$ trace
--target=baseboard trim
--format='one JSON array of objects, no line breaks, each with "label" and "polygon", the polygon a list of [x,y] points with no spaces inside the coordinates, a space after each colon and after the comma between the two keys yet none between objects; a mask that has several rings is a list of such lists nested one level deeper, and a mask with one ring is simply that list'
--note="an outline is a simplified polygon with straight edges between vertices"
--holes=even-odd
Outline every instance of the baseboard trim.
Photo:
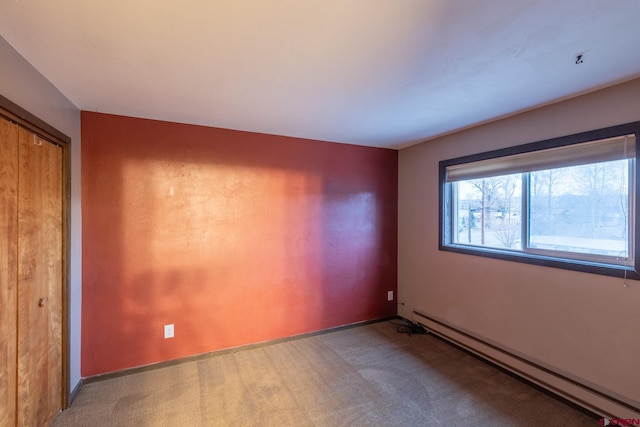
[{"label": "baseboard trim", "polygon": [[71,392],[68,399],[68,404],[66,409],[71,406],[71,405],[77,397],[81,390],[83,385],[83,379],[81,378],[75,386]]},{"label": "baseboard trim", "polygon": [[285,342],[326,334],[338,331],[391,320],[400,318],[395,315],[381,318],[364,321],[356,322],[349,324],[295,335],[262,342],[244,345],[180,358],[116,371],[85,377],[81,380],[83,385],[142,372],[150,371],[195,361],[203,360],[215,356],[249,350]]},{"label": "baseboard trim", "polygon": [[[592,386],[542,364],[490,341],[448,323],[448,322],[414,309],[413,314],[431,323],[431,325],[418,321],[418,323],[437,336],[471,354],[476,356],[490,364],[510,373],[514,376],[536,386],[565,401],[570,402],[592,414],[614,418],[616,414],[612,414],[592,403],[575,396],[566,391],[511,365],[503,360],[498,359],[480,350],[462,342],[443,330],[449,330],[517,361],[583,390],[625,409],[640,414],[640,408],[609,393],[597,389]],[[434,329],[433,324],[437,325]]]}]

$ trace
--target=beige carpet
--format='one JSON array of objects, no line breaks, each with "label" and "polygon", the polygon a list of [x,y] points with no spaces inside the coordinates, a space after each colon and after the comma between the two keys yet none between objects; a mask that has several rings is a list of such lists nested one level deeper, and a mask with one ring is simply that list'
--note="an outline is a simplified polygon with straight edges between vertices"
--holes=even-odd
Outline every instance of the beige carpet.
[{"label": "beige carpet", "polygon": [[508,426],[597,426],[595,419],[513,378],[430,335],[409,335],[396,333],[397,321],[376,323],[293,340],[215,355],[200,360],[96,382],[85,385],[71,408],[58,415],[53,427],[91,426],[160,426],[184,427],[211,426]]}]

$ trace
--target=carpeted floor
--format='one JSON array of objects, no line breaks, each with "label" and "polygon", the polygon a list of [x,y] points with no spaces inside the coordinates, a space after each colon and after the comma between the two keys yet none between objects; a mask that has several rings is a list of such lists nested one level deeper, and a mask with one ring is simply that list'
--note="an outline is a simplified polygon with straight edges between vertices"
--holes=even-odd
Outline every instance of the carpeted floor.
[{"label": "carpeted floor", "polygon": [[84,386],[72,406],[57,417],[53,427],[94,426],[168,426],[187,427],[210,426],[467,426],[598,426],[595,419],[513,378],[430,335],[408,335],[395,332],[398,321],[376,323],[232,352],[224,352],[203,359],[91,383]]}]

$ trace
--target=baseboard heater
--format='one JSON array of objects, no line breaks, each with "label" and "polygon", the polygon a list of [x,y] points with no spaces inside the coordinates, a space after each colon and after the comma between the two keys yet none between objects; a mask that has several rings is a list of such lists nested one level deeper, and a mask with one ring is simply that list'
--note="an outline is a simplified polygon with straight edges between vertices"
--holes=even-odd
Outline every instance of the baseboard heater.
[{"label": "baseboard heater", "polygon": [[[451,331],[458,335],[469,339],[505,356],[569,384],[620,407],[640,415],[640,405],[636,402],[631,402],[613,392],[600,389],[595,385],[574,377],[567,373],[563,373],[540,362],[473,333],[451,324],[446,321],[416,309],[412,313],[419,318],[412,319],[430,332],[474,354],[519,376],[587,409],[601,416],[614,418],[620,414],[612,414],[610,410],[602,409],[595,404],[578,397],[508,363],[459,340],[452,336]],[[429,324],[423,323],[428,320]]]}]

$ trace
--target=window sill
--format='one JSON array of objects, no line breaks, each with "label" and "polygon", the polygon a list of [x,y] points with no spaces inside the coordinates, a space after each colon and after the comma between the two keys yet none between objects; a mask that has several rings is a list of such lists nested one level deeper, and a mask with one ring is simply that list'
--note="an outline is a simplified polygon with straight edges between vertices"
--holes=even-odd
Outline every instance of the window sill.
[{"label": "window sill", "polygon": [[582,272],[630,279],[635,280],[640,280],[640,273],[632,266],[627,266],[571,259],[561,258],[528,253],[524,252],[505,250],[493,248],[478,248],[465,245],[454,244],[442,245],[438,248],[443,251],[453,252],[461,254],[477,256],[541,266]]}]

